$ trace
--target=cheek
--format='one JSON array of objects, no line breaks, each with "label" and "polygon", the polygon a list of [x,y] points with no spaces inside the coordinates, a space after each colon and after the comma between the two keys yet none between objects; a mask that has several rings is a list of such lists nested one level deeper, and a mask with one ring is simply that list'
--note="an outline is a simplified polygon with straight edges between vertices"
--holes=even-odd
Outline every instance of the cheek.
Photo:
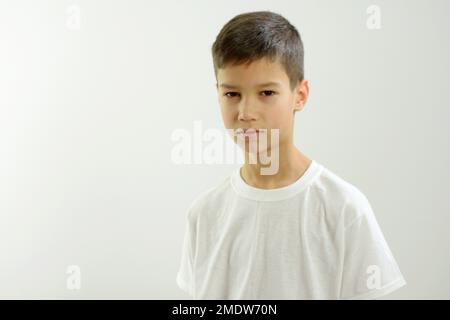
[{"label": "cheek", "polygon": [[264,116],[271,128],[280,128],[284,126],[286,115],[285,106],[281,104],[277,104],[279,105],[272,106],[265,111]]},{"label": "cheek", "polygon": [[277,105],[275,108],[270,110],[270,112],[266,113],[265,118],[267,122],[268,127],[273,128],[279,129],[280,137],[289,134],[290,126],[291,126],[292,116],[290,113],[289,102],[287,101]]},{"label": "cheek", "polygon": [[226,108],[221,108],[221,110],[222,118],[226,128],[233,127],[234,120],[234,113],[229,111],[230,110],[226,110]]}]

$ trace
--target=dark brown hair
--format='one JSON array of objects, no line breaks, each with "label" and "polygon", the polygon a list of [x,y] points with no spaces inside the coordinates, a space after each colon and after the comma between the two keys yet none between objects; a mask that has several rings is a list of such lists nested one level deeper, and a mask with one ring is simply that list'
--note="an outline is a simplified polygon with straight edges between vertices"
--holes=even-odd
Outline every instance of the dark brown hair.
[{"label": "dark brown hair", "polygon": [[273,62],[278,60],[284,68],[289,78],[292,91],[300,80],[301,82],[304,77],[304,55],[303,44],[299,33],[295,27],[286,19],[279,14],[268,11],[254,11],[240,14],[234,17],[223,26],[211,48],[213,59],[215,76],[217,81],[217,69],[226,67],[229,63],[235,65],[250,63],[261,58],[267,58]]}]

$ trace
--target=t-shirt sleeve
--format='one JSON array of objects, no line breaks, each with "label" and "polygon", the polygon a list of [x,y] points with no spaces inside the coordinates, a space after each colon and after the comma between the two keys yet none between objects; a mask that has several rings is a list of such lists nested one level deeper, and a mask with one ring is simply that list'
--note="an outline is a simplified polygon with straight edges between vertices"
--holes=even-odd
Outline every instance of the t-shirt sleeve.
[{"label": "t-shirt sleeve", "polygon": [[344,228],[344,256],[341,287],[340,299],[352,299],[365,300],[374,299],[384,296],[405,285],[406,282],[397,264],[380,228],[370,204],[366,197],[364,195],[352,206],[356,217]]},{"label": "t-shirt sleeve", "polygon": [[189,215],[186,215],[185,224],[185,228],[182,246],[181,255],[181,260],[179,268],[176,277],[176,282],[179,287],[193,297],[194,296],[193,289],[193,241],[190,220],[189,219]]}]

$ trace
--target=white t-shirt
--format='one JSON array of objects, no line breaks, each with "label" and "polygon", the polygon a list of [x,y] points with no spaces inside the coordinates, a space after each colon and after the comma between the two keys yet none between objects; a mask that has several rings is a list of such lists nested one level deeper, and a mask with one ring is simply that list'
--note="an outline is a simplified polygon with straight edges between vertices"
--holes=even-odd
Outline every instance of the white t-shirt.
[{"label": "white t-shirt", "polygon": [[368,199],[361,191],[332,172],[313,159],[311,164],[300,178],[290,185],[275,189],[261,189],[250,186],[242,179],[239,168],[217,186],[204,192],[194,200],[187,211],[185,232],[180,267],[176,276],[176,283],[194,299],[376,299],[403,286],[406,282],[380,229]]}]

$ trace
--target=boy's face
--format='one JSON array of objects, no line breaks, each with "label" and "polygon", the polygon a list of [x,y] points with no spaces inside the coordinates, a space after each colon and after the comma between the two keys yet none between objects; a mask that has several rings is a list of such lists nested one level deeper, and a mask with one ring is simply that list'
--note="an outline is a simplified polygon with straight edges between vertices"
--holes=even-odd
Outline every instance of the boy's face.
[{"label": "boy's face", "polygon": [[[234,130],[242,128],[266,129],[267,145],[266,149],[271,149],[277,144],[282,145],[292,142],[294,113],[301,110],[306,102],[309,90],[307,80],[298,83],[295,89],[291,91],[289,79],[282,65],[278,62],[272,62],[264,57],[246,65],[230,65],[217,71],[217,83],[218,97],[225,128]],[[279,129],[279,141],[271,141],[271,129]],[[259,135],[245,138],[246,149],[248,149],[249,141],[253,139],[259,139]],[[238,135],[233,135],[236,144]],[[266,84],[270,82],[275,82],[278,84]],[[258,152],[263,151],[258,146]]]}]

